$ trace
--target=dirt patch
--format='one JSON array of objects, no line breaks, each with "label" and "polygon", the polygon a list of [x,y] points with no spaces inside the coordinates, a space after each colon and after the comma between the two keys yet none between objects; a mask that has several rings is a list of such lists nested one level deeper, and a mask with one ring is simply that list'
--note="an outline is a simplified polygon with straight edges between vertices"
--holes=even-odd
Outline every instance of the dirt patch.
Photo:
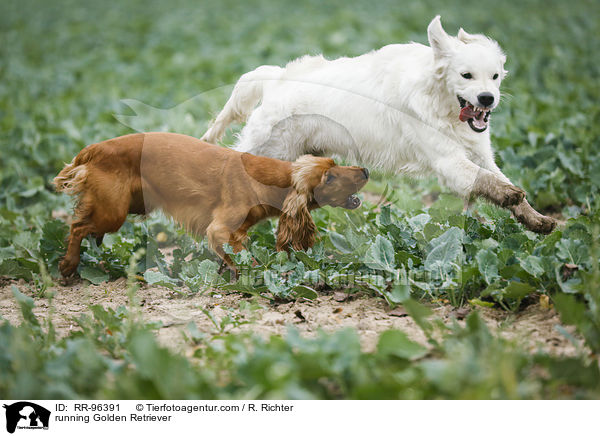
[{"label": "dirt patch", "polygon": [[[206,292],[202,295],[186,297],[161,287],[143,285],[136,293],[143,318],[148,321],[160,321],[163,325],[158,331],[158,339],[163,345],[185,352],[186,344],[183,334],[190,322],[194,322],[200,331],[214,334],[217,329],[205,311],[209,311],[217,322],[228,316],[238,321],[227,326],[227,331],[250,331],[264,336],[285,334],[289,326],[294,325],[304,336],[313,336],[320,329],[330,332],[351,326],[357,330],[364,351],[372,351],[376,346],[379,334],[386,329],[398,329],[404,331],[411,339],[426,344],[426,338],[412,319],[400,310],[391,311],[383,299],[364,295],[346,299],[342,293],[322,295],[314,301],[305,300],[274,305],[265,299],[245,296],[239,293]],[[483,308],[477,309],[489,327],[507,338],[514,339],[532,351],[540,349],[553,354],[564,355],[576,355],[578,348],[555,328],[561,324],[559,318],[554,310],[533,305],[518,314],[509,314],[499,310]],[[51,313],[58,333],[65,336],[70,331],[78,328],[73,319],[84,313],[89,313],[89,306],[93,304],[114,308],[128,303],[126,279],[121,279],[97,286],[81,281],[71,286],[55,286],[48,291],[55,293],[51,312],[46,298],[37,298],[34,313],[43,319]],[[0,315],[16,325],[21,322],[20,311],[12,295],[11,286],[16,285],[23,294],[32,296],[32,292],[23,281],[4,282],[0,288]],[[434,314],[447,322],[464,317],[464,310],[454,310],[451,306],[434,307]],[[577,337],[572,327],[564,327],[568,332]]]}]

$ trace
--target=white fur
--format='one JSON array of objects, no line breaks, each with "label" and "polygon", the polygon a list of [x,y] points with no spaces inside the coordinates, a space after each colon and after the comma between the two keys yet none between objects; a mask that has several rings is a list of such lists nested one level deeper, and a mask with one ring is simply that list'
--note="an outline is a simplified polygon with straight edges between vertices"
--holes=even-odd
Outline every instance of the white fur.
[{"label": "white fur", "polygon": [[[237,83],[230,98],[202,139],[215,143],[221,138],[227,126],[233,122],[247,122],[238,139],[237,150],[291,161],[306,153],[340,156],[364,165],[378,167],[384,170],[419,175],[435,174],[442,183],[459,195],[469,196],[479,172],[493,172],[501,181],[508,182],[494,162],[488,129],[481,133],[474,132],[467,123],[459,120],[460,107],[457,94],[476,106],[478,93],[492,92],[495,108],[500,98],[499,86],[506,72],[503,68],[505,57],[497,43],[481,35],[469,35],[461,29],[456,37],[449,36],[443,29],[438,15],[428,26],[429,47],[417,43],[389,45],[358,57],[327,60],[321,56],[305,56],[289,63],[285,67],[263,66],[243,75]],[[473,79],[464,79],[461,74],[471,72]]]}]

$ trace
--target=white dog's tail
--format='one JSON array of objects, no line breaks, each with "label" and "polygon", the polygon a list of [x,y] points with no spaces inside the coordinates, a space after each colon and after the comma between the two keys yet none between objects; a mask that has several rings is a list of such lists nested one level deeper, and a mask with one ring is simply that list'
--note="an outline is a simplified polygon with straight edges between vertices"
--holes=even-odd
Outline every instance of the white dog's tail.
[{"label": "white dog's tail", "polygon": [[210,143],[216,143],[223,135],[227,126],[233,122],[245,122],[247,118],[262,98],[264,85],[269,81],[278,80],[282,75],[284,69],[280,67],[265,65],[243,75],[237,82],[229,99],[208,130],[201,139]]}]

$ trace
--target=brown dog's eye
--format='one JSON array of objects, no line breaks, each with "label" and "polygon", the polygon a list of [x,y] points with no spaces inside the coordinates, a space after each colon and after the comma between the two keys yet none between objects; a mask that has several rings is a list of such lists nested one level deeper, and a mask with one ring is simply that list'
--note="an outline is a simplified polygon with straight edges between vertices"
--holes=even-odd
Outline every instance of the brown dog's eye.
[{"label": "brown dog's eye", "polygon": [[328,173],[327,178],[325,182],[327,184],[331,183],[335,178],[335,176],[331,174],[329,174]]}]

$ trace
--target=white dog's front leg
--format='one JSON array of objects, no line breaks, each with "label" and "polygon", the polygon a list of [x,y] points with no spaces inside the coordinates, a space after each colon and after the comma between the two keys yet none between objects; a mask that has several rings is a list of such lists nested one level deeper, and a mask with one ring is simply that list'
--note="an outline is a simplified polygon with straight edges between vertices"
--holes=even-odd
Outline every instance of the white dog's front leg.
[{"label": "white dog's front leg", "polygon": [[520,189],[511,184],[505,176],[501,176],[487,169],[480,167],[468,159],[464,156],[444,156],[435,160],[434,169],[438,176],[440,182],[456,193],[464,198],[469,198],[472,196],[478,196],[483,197],[496,204],[502,207],[506,207],[518,204],[523,200],[525,193]]},{"label": "white dog's front leg", "polygon": [[503,182],[507,183],[512,184],[508,177],[503,174],[503,173],[497,165],[495,161],[493,153],[490,144],[477,150],[477,154],[473,155],[473,161],[481,167],[490,171],[499,177]]},{"label": "white dog's front leg", "polygon": [[[531,207],[525,197],[521,202],[514,204],[509,207],[516,219],[528,229],[538,233],[550,233],[556,227],[556,221],[552,218],[541,214]],[[490,148],[482,153],[478,156],[481,160],[482,167],[490,171],[506,183],[511,183],[508,178],[504,175],[495,162]]]}]

